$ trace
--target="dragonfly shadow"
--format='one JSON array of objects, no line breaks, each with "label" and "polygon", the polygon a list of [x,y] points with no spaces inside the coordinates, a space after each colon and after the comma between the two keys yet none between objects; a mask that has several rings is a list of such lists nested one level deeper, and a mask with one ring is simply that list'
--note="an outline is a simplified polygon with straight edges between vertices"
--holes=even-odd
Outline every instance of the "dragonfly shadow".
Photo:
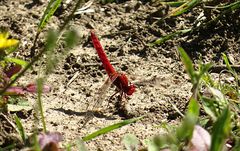
[{"label": "dragonfly shadow", "polygon": [[68,115],[84,116],[85,117],[91,115],[98,118],[105,118],[107,120],[113,120],[118,119],[112,116],[108,116],[101,112],[97,111],[90,111],[90,110],[82,112],[79,112],[68,109],[67,110],[63,108],[50,108],[53,110],[61,112]]}]

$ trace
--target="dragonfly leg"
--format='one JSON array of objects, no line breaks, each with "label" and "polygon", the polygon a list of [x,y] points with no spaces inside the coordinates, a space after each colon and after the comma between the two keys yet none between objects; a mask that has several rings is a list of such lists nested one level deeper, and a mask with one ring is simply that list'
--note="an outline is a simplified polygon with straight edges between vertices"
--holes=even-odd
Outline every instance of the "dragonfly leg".
[{"label": "dragonfly leg", "polygon": [[107,107],[108,109],[110,101],[115,95],[119,93],[119,91],[116,92],[108,98],[107,103],[108,101]]}]

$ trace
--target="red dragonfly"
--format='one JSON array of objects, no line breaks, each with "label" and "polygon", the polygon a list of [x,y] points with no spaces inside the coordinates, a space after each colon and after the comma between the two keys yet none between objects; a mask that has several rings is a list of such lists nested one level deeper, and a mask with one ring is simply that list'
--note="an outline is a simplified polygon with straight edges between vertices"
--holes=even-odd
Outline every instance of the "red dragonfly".
[{"label": "red dragonfly", "polygon": [[[122,97],[122,94],[128,95],[132,95],[135,91],[135,85],[130,83],[128,80],[127,76],[125,74],[117,72],[111,64],[100,42],[97,37],[91,29],[91,37],[94,47],[95,48],[100,59],[107,73],[110,80],[106,81],[105,84],[110,83],[110,84],[112,83],[117,87],[119,91],[116,93],[120,92]],[[106,91],[106,86],[102,85],[104,86],[99,90],[103,91]],[[114,96],[116,94],[115,92]]]}]

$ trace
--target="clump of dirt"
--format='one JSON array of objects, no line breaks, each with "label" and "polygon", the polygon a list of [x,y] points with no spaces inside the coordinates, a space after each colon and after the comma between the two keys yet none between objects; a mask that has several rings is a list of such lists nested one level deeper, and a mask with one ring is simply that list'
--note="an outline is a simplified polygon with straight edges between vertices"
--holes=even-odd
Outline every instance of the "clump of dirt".
[{"label": "clump of dirt", "polygon": [[[111,3],[104,5],[97,2],[93,3],[90,8],[96,11],[93,13],[86,13],[79,15],[71,22],[71,28],[75,28],[81,37],[81,43],[70,52],[66,59],[61,62],[54,73],[48,77],[47,84],[52,85],[53,91],[43,97],[43,103],[48,131],[59,131],[64,137],[66,142],[73,141],[103,127],[117,122],[126,118],[147,115],[143,120],[116,130],[87,143],[87,147],[91,150],[95,150],[99,148],[103,150],[123,150],[124,146],[121,143],[121,138],[127,133],[135,134],[141,141],[154,135],[160,134],[164,131],[156,126],[163,121],[170,123],[176,123],[180,117],[170,103],[174,103],[180,111],[184,113],[187,105],[188,100],[191,95],[191,84],[188,77],[184,71],[184,67],[179,57],[176,47],[181,46],[185,49],[195,62],[201,56],[204,62],[213,62],[216,64],[222,64],[221,53],[225,53],[232,58],[232,64],[239,63],[239,51],[240,46],[239,33],[239,10],[226,14],[217,22],[213,24],[176,38],[154,47],[149,47],[148,44],[157,38],[175,31],[195,27],[197,18],[203,13],[206,18],[205,23],[218,15],[217,12],[206,10],[200,5],[194,8],[190,11],[180,16],[167,18],[163,20],[159,20],[172,10],[173,8],[154,2],[132,0],[119,3]],[[94,101],[98,101],[97,94],[98,90],[107,78],[106,74],[89,39],[89,27],[94,27],[96,33],[100,38],[102,44],[110,60],[117,71],[126,73],[132,83],[136,84],[137,90],[133,95],[126,98],[123,108],[116,108],[118,105],[118,96],[114,97],[110,102],[103,101],[102,105],[103,115],[95,116],[83,127],[87,106],[92,106]],[[13,55],[28,60],[36,33],[37,25],[47,5],[47,2],[38,3],[25,0],[19,1],[10,0],[8,1],[1,1],[0,11],[2,15],[0,17],[0,24],[9,28],[11,35],[15,38],[20,40],[19,52]],[[47,28],[57,28],[74,4],[63,2],[61,7],[50,21]],[[27,78],[23,78],[18,82],[22,83],[32,81],[37,77],[36,72],[40,66],[37,64],[35,68],[27,74]],[[34,121],[32,115],[26,119],[22,119],[24,127],[30,133]],[[36,52],[43,47],[44,33],[41,34],[36,48]],[[110,89],[106,90],[109,98],[115,91],[113,85]],[[35,97],[29,96],[28,100],[34,105],[36,101]]]}]

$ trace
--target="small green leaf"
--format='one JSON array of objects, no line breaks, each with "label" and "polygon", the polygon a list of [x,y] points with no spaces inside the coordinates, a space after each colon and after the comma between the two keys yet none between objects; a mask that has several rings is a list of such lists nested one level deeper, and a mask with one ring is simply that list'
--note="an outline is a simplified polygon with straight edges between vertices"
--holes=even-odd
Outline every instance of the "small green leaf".
[{"label": "small green leaf", "polygon": [[169,148],[171,150],[179,150],[178,148],[179,144],[178,146],[179,141],[175,134],[176,133],[169,133],[167,134],[163,134],[156,136],[154,136],[154,138],[148,142],[148,148],[149,150],[153,149],[154,151],[158,151],[165,148]]},{"label": "small green leaf", "polygon": [[128,151],[137,151],[138,150],[139,142],[136,136],[132,134],[128,134],[126,135],[125,135],[122,142],[123,142],[125,146]]},{"label": "small green leaf", "polygon": [[47,58],[46,73],[47,75],[51,73],[55,67],[58,62],[57,56],[54,52],[55,46],[56,48],[57,39],[58,35],[57,32],[56,32],[52,30],[51,29],[48,33],[47,39],[46,41],[46,45],[45,49],[47,50]]},{"label": "small green leaf", "polygon": [[192,136],[192,132],[193,134],[194,127],[196,124],[199,114],[199,108],[200,108],[197,102],[194,98],[190,98],[192,99],[190,100],[188,109],[186,117],[185,117],[183,122],[181,126],[177,129],[177,137],[179,141],[191,140],[190,139]]},{"label": "small green leaf", "polygon": [[200,78],[212,68],[212,63],[208,63],[206,64],[200,64],[199,71],[199,78]]},{"label": "small green leaf", "polygon": [[218,90],[214,88],[210,87],[209,88],[213,95],[216,101],[217,101],[220,106],[220,107],[225,108],[228,104],[228,102],[225,98],[221,91]]},{"label": "small green leaf", "polygon": [[159,151],[158,146],[156,146],[156,144],[151,140],[145,140],[145,143],[147,147],[147,151]]},{"label": "small green leaf", "polygon": [[225,63],[228,69],[228,70],[233,71],[233,70],[230,65],[228,58],[226,55],[227,54],[222,53],[222,56]]},{"label": "small green leaf", "polygon": [[213,121],[217,121],[216,120],[218,116],[218,114],[216,106],[214,104],[215,100],[204,97],[199,98],[202,100],[202,103],[204,111],[211,117]]},{"label": "small green leaf", "polygon": [[76,146],[77,144],[78,151],[88,151],[83,141],[84,140],[78,139],[76,141]]},{"label": "small green leaf", "polygon": [[71,48],[74,47],[74,46],[77,42],[78,36],[76,32],[77,31],[72,30],[70,31],[68,31],[65,39],[66,45],[67,48]]},{"label": "small green leaf", "polygon": [[46,45],[45,49],[48,51],[53,51],[53,50],[56,46],[57,39],[58,37],[58,33],[55,31],[51,29],[50,31],[49,29],[47,36]]},{"label": "small green leaf", "polygon": [[7,62],[15,63],[21,65],[23,69],[24,68],[28,65],[28,64],[29,63],[21,59],[14,58],[8,57],[4,57],[4,60]]},{"label": "small green leaf", "polygon": [[21,122],[17,115],[14,116],[17,127],[17,128],[22,139],[25,144],[26,141],[26,136],[25,131]]},{"label": "small green leaf", "polygon": [[8,104],[12,104],[13,105],[14,104],[20,106],[29,106],[30,107],[28,100],[25,98],[17,96],[12,96],[8,98]]},{"label": "small green leaf", "polygon": [[193,98],[192,97],[189,103],[188,109],[187,116],[193,116],[197,121],[197,119],[199,115],[199,110],[200,108],[198,102]]},{"label": "small green leaf", "polygon": [[[66,145],[64,145],[64,147],[65,151],[71,151],[73,149],[71,149],[73,145],[69,143]],[[80,149],[79,151],[81,151]]]},{"label": "small green leaf", "polygon": [[96,137],[107,133],[113,130],[120,128],[124,126],[135,122],[143,118],[144,116],[140,117],[127,120],[125,120],[121,122],[111,125],[101,129],[86,136],[82,138],[83,141],[87,141],[91,140]]},{"label": "small green leaf", "polygon": [[222,115],[218,118],[216,122],[213,126],[212,138],[211,143],[210,151],[220,151],[222,150],[226,140],[230,133],[231,127],[231,120],[230,116],[231,114],[228,108],[226,108],[222,113]]},{"label": "small green leaf", "polygon": [[186,70],[187,74],[188,73],[193,84],[195,83],[196,77],[195,71],[193,67],[193,64],[191,60],[187,54],[182,47],[178,47],[178,51],[179,50],[182,61],[184,63]]}]

